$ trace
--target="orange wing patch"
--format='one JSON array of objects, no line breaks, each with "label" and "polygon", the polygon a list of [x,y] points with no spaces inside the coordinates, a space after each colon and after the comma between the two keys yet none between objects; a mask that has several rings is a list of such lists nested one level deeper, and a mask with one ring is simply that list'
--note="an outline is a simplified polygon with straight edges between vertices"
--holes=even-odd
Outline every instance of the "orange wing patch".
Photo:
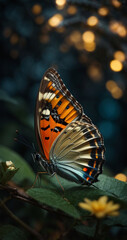
[{"label": "orange wing patch", "polygon": [[35,119],[36,135],[37,139],[40,149],[40,151],[45,159],[49,161],[49,155],[51,148],[52,145],[55,140],[62,131],[70,122],[77,118],[80,118],[82,114],[82,108],[81,106],[75,99],[68,90],[62,81],[59,74],[52,68],[51,68],[47,70],[47,71],[44,75],[39,88],[38,96],[36,104],[36,112]]},{"label": "orange wing patch", "polygon": [[65,96],[62,95],[59,90],[57,90],[53,87],[53,83],[49,82],[45,93],[43,94],[42,99],[46,102],[45,105],[44,110],[43,108],[41,113],[40,128],[40,133],[42,145],[47,160],[49,160],[49,154],[52,144],[56,138],[65,127],[78,116],[78,112],[77,112],[72,104],[67,100]]}]

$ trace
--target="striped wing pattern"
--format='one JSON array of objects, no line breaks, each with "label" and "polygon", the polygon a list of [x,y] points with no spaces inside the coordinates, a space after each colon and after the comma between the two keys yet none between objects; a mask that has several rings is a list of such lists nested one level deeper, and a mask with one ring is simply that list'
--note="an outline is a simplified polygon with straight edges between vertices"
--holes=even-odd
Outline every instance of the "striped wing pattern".
[{"label": "striped wing pattern", "polygon": [[[60,133],[65,129],[68,124],[76,119],[80,119],[82,115],[83,111],[81,106],[71,94],[65,86],[56,70],[52,68],[50,68],[45,73],[41,82],[37,98],[36,107],[35,119],[35,123],[36,135],[40,150],[45,160],[50,161],[49,154],[51,148],[53,143]],[[90,119],[86,116],[85,117],[86,121],[90,123]]]},{"label": "striped wing pattern", "polygon": [[102,137],[100,133],[96,127],[92,124],[85,122],[84,122],[83,118],[79,121],[75,121],[70,123],[63,131],[56,140],[53,145],[50,153],[50,157],[52,161],[56,161],[57,166],[59,175],[63,176],[63,177],[67,178],[67,175],[70,174],[72,179],[76,182],[79,183],[86,184],[90,184],[96,181],[97,180],[97,176],[102,172],[102,165],[104,161],[104,145]]}]

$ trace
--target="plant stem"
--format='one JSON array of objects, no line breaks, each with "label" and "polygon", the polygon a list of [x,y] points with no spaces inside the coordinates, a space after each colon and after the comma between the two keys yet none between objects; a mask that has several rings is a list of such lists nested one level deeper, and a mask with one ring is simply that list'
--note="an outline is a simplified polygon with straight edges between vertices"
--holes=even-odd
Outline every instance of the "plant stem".
[{"label": "plant stem", "polygon": [[30,227],[20,219],[11,212],[4,203],[5,202],[0,201],[0,205],[2,209],[3,208],[11,218],[15,221],[26,230],[30,233],[36,237],[36,239],[41,240],[43,240],[42,236],[37,232]]},{"label": "plant stem", "polygon": [[100,219],[95,219],[97,220],[96,225],[96,227],[94,237],[93,239],[98,239],[99,232],[100,226]]}]

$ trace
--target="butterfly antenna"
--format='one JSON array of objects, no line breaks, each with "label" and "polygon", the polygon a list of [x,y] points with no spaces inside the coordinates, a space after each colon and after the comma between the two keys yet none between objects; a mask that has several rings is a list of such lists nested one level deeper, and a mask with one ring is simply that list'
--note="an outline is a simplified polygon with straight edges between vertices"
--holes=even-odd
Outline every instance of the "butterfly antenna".
[{"label": "butterfly antenna", "polygon": [[93,184],[92,185],[93,187],[97,189],[100,189],[98,187]]},{"label": "butterfly antenna", "polygon": [[37,152],[36,147],[35,149],[35,145],[36,144],[32,143],[32,147],[35,152]]},{"label": "butterfly antenna", "polygon": [[20,134],[18,130],[16,130],[17,138],[14,138],[14,140],[30,148],[30,150],[31,148],[33,152],[33,148],[35,151],[35,147],[33,143],[32,144],[21,134]]}]

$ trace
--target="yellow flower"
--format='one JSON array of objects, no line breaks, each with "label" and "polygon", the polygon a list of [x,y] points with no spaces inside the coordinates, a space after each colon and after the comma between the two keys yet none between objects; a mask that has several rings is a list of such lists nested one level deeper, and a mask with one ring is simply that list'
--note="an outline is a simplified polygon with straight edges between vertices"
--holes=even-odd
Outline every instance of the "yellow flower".
[{"label": "yellow flower", "polygon": [[108,203],[108,198],[107,196],[103,196],[98,199],[99,200],[94,200],[92,201],[86,198],[85,197],[84,202],[79,203],[79,206],[84,209],[89,211],[98,218],[103,218],[107,216],[115,216],[119,215],[119,212],[117,211],[120,207],[120,205],[118,204],[114,204],[113,201],[109,201]]}]

